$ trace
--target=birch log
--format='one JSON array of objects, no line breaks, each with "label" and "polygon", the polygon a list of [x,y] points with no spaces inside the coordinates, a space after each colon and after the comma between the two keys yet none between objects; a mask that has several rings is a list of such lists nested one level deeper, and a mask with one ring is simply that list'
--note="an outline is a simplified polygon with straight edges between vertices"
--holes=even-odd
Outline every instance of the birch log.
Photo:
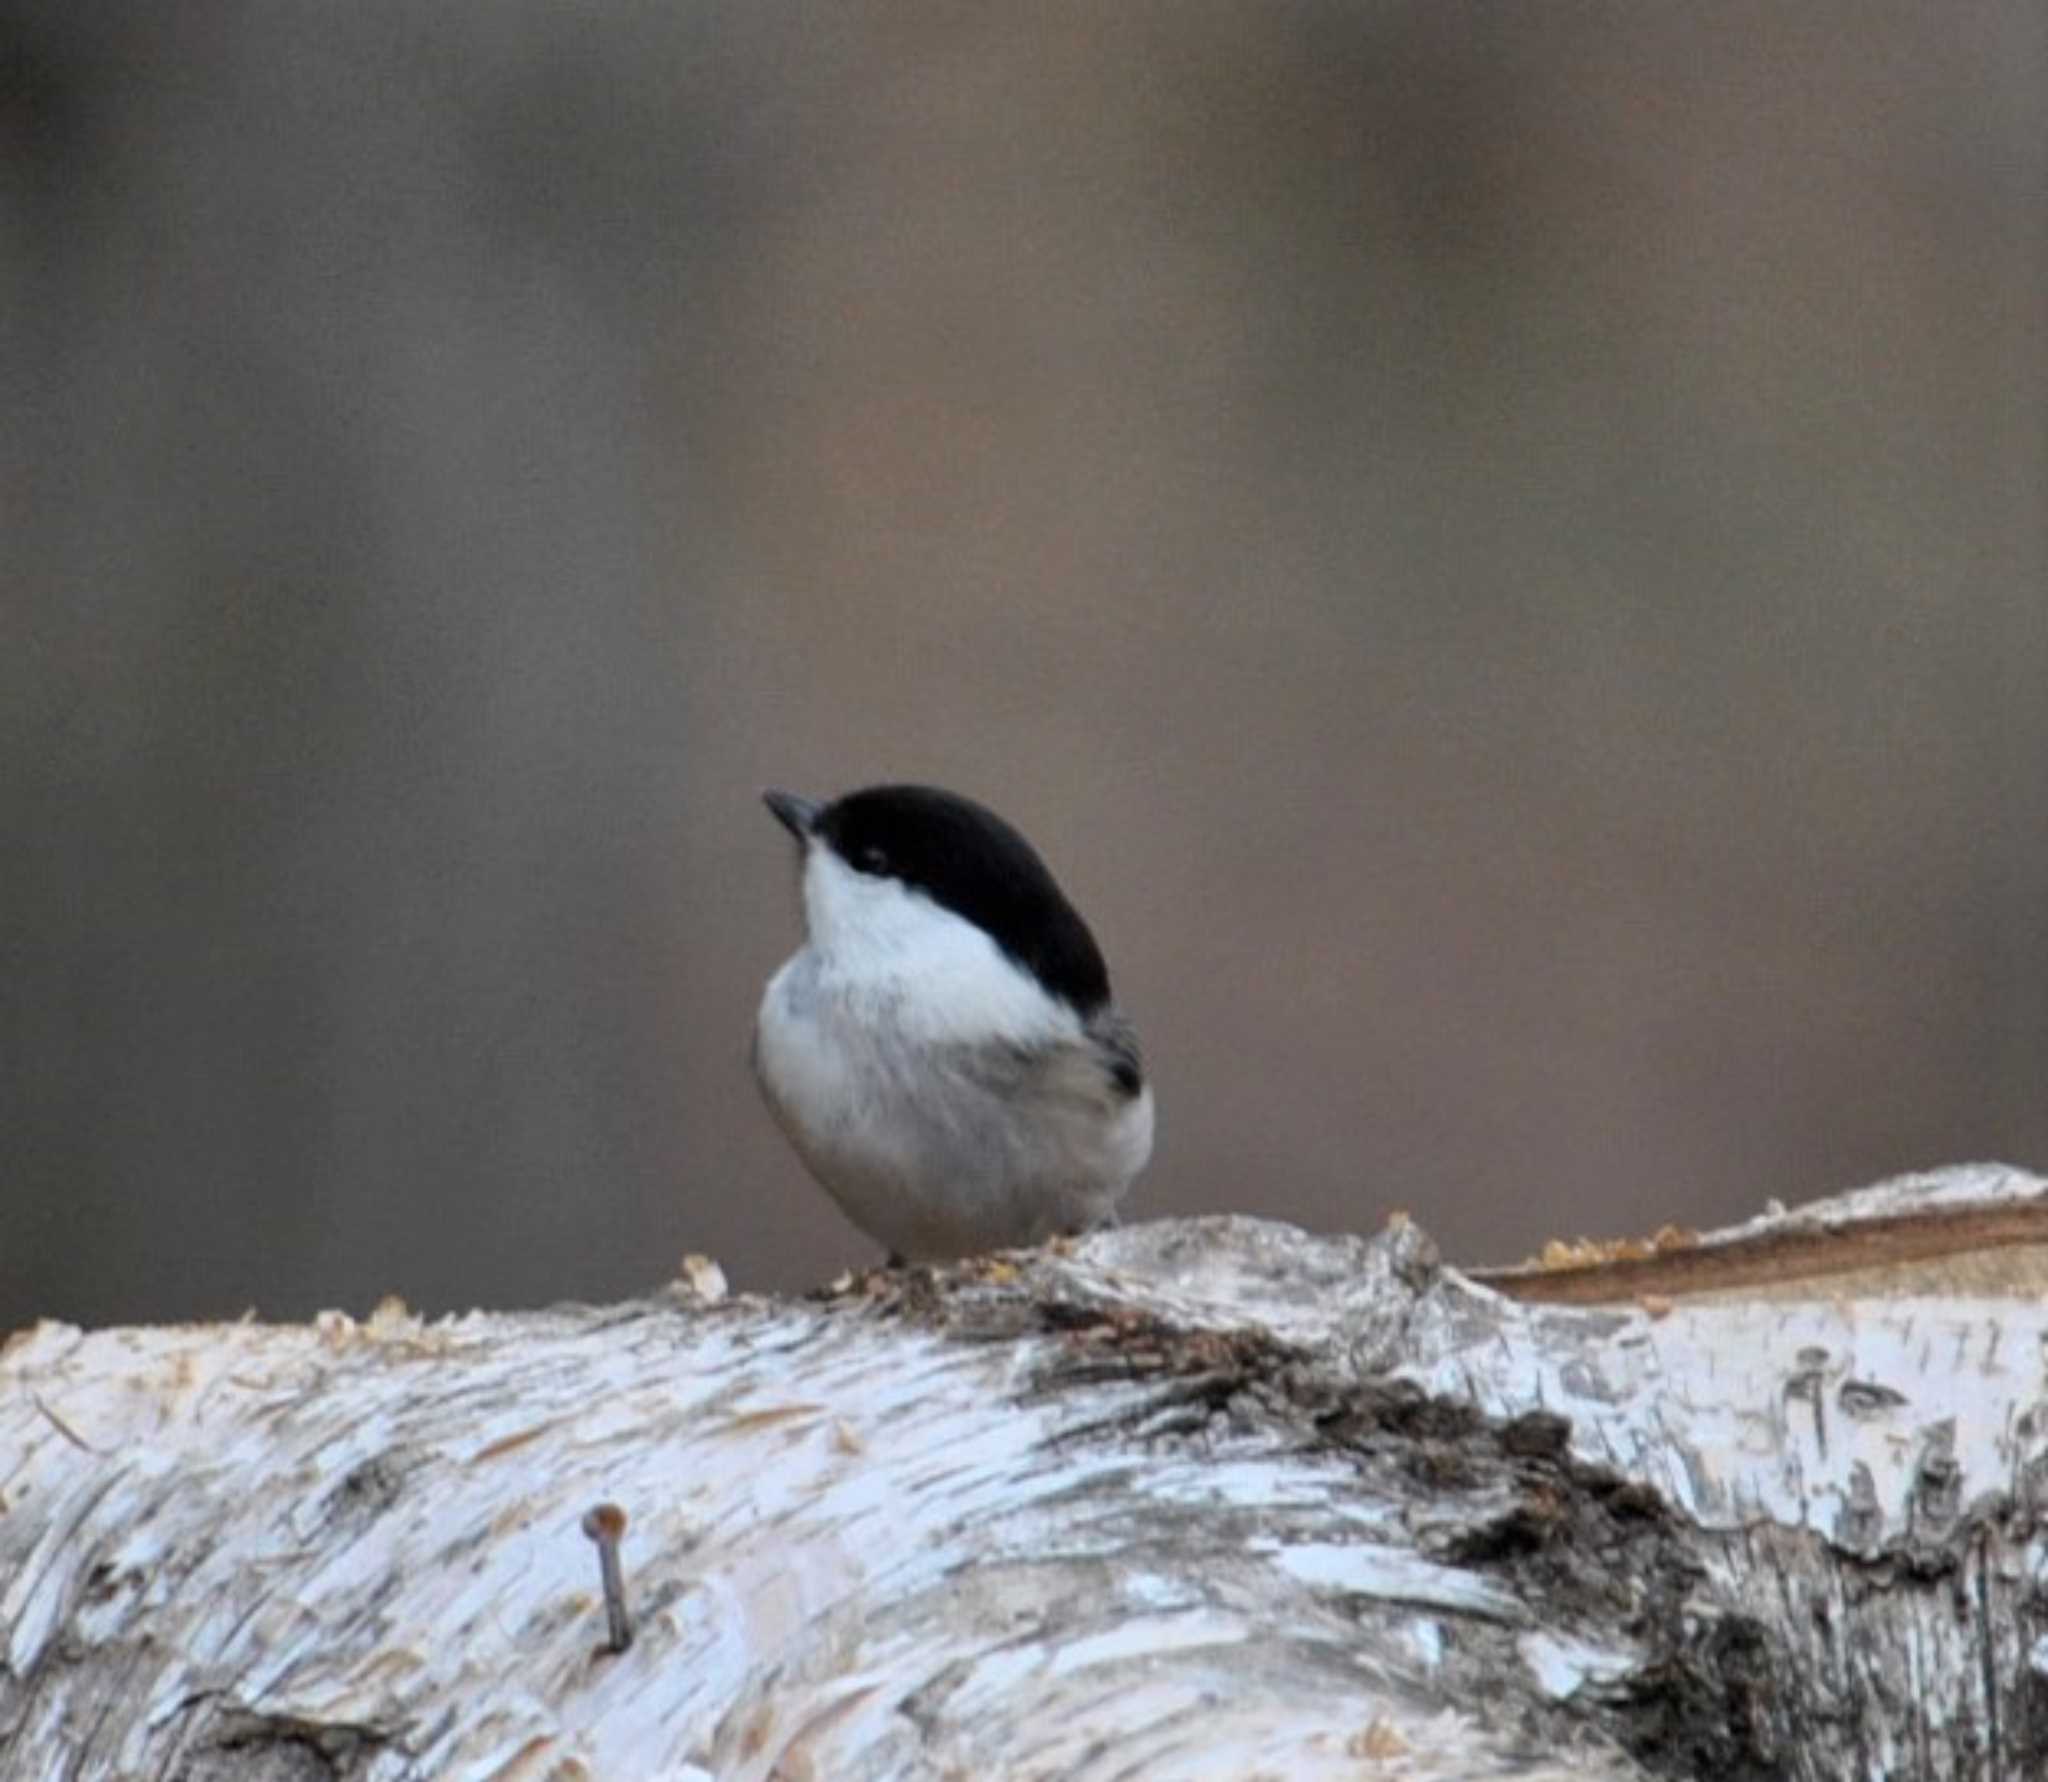
[{"label": "birch log", "polygon": [[[1475,1281],[1446,1268],[1406,1220],[1367,1240],[1230,1217],[1125,1228],[1055,1251],[863,1277],[801,1303],[726,1296],[708,1264],[652,1302],[424,1322],[389,1304],[364,1321],[18,1333],[0,1355],[0,1771],[8,1778],[300,1779],[983,1778],[2031,1778],[2048,1776],[2048,1303],[2048,1182],[1988,1165],[1911,1179],[1723,1234]],[[618,1505],[631,1644],[611,1651],[586,1513]]]}]

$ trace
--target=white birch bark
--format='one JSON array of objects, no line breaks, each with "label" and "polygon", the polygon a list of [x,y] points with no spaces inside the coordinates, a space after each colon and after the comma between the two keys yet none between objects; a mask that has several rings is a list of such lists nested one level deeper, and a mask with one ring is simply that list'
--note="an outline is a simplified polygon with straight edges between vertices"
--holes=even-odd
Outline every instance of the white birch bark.
[{"label": "white birch bark", "polygon": [[[1053,1252],[866,1278],[817,1301],[724,1298],[710,1269],[657,1302],[423,1322],[392,1306],[363,1321],[19,1333],[0,1355],[0,1777],[232,1779],[1074,1777],[2028,1777],[2048,1774],[2048,1303],[2048,1183],[1988,1166],[1906,1181],[1650,1258],[1478,1283],[1442,1267],[1416,1227],[1330,1240],[1243,1218],[1129,1227]],[[634,1642],[610,1654],[585,1511],[619,1504]],[[1523,1303],[1616,1291],[1614,1306]]]}]

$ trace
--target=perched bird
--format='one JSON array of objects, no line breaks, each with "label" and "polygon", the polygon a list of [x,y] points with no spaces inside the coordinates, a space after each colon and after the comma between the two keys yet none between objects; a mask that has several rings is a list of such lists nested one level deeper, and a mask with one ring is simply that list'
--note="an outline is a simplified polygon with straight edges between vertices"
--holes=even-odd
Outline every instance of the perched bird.
[{"label": "perched bird", "polygon": [[768,1106],[807,1167],[851,1221],[901,1261],[1028,1245],[1104,1222],[1151,1152],[1155,1111],[1132,1025],[1113,1007],[1106,965],[1091,933],[1024,836],[981,804],[937,788],[893,784],[853,792],[823,805],[777,790],[764,794],[768,807],[799,842],[806,941],[768,982],[756,1023],[753,1060]]}]

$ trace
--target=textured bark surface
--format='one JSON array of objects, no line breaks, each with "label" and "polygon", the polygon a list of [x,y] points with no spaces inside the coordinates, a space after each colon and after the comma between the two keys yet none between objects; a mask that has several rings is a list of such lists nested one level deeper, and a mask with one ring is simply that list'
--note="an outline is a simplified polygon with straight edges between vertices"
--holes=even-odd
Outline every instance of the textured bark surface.
[{"label": "textured bark surface", "polygon": [[[1634,1263],[1552,1305],[1566,1268],[1473,1282],[1442,1266],[1416,1227],[1330,1240],[1243,1218],[1129,1227],[1057,1252],[865,1277],[803,1303],[726,1298],[708,1268],[661,1302],[423,1323],[393,1306],[362,1322],[19,1333],[0,1360],[0,1776],[185,1778],[1094,1777],[2015,1777],[2048,1774],[2048,1328],[2034,1228],[2048,1183],[1980,1167],[1893,1184],[1670,1252],[1820,1245],[1828,1266],[1643,1279]],[[634,1643],[609,1653],[585,1511],[620,1504]],[[2004,1236],[1984,1250],[1898,1241],[1898,1232],[1961,1209]]]}]

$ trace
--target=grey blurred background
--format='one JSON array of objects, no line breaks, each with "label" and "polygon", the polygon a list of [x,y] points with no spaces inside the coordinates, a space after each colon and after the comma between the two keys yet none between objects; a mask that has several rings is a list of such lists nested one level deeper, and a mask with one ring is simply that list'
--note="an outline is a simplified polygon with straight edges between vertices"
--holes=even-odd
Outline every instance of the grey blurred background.
[{"label": "grey blurred background", "polygon": [[874,1255],[809,1186],[760,1111],[743,1059],[758,986],[797,937],[790,850],[756,793],[923,777],[985,797],[1036,838],[1096,926],[1155,1062],[1162,1136],[1132,1215],[1232,1208],[1357,1230],[1407,1207],[1461,1260],[1512,1259],[1552,1235],[1706,1222],[1941,1160],[2048,1157],[2048,17],[2036,0],[1934,5],[890,4],[0,2],[0,798],[8,843],[0,905],[0,1323],[302,1312],[398,1292],[428,1309],[623,1295],[710,1251],[741,1285],[795,1288]]}]

